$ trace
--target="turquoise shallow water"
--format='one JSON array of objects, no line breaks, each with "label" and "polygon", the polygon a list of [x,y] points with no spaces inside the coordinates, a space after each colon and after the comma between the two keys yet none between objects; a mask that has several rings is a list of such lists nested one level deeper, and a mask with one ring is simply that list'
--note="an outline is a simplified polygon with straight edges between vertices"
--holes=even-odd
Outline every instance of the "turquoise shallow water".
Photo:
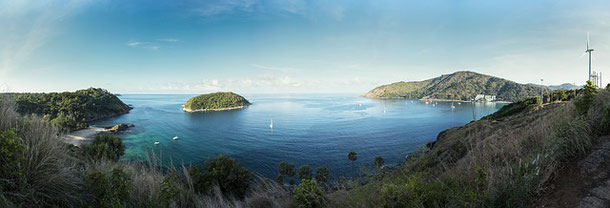
[{"label": "turquoise shallow water", "polygon": [[[97,122],[93,125],[104,126],[119,123],[134,123],[135,127],[120,135],[127,147],[125,160],[136,160],[148,152],[154,151],[163,158],[166,164],[201,164],[208,156],[212,156],[216,153],[225,153],[236,158],[248,169],[271,178],[277,175],[277,165],[283,160],[297,165],[308,164],[315,168],[322,165],[329,167],[332,177],[356,175],[358,166],[351,164],[347,157],[348,151],[356,151],[358,155],[357,164],[371,164],[375,157],[379,155],[385,158],[387,165],[397,164],[408,154],[430,141],[435,140],[438,133],[448,128],[462,125],[498,110],[504,104],[490,103],[453,103],[456,108],[451,108],[452,102],[438,102],[435,106],[416,100],[379,100],[364,98],[351,94],[249,94],[243,95],[254,104],[244,109],[222,112],[198,113],[189,114],[181,111],[181,105],[194,95],[179,95],[127,94],[120,97],[125,103],[133,105],[134,109],[128,114]],[[268,126],[273,119],[274,129]],[[159,146],[152,143],[156,140],[160,140]],[[179,136],[178,141],[171,140],[175,136]]]}]

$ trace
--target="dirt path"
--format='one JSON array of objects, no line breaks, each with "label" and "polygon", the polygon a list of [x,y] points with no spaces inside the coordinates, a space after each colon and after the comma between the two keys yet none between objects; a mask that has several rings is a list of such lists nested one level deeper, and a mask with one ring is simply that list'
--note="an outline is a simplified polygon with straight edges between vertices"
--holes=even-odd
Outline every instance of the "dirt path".
[{"label": "dirt path", "polygon": [[558,179],[557,177],[553,184],[555,187],[551,192],[541,197],[538,201],[536,207],[569,207],[592,208],[601,208],[610,207],[610,137],[602,137],[598,146],[588,155],[577,162],[570,163],[566,168],[560,171]]}]

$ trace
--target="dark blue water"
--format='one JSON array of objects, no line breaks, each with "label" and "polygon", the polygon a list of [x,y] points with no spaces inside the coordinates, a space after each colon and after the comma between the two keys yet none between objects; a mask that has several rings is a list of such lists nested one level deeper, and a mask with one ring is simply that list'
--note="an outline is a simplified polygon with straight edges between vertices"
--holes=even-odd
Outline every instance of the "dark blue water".
[{"label": "dark blue water", "polygon": [[[181,107],[192,95],[124,95],[120,97],[125,103],[133,105],[134,109],[128,114],[98,122],[94,125],[102,126],[119,123],[132,123],[137,126],[120,135],[127,147],[125,160],[141,159],[147,152],[154,151],[164,159],[166,164],[202,164],[207,157],[219,153],[225,153],[236,158],[248,169],[271,178],[276,177],[278,164],[283,161],[299,165],[308,164],[315,168],[324,165],[330,169],[333,177],[357,175],[357,165],[352,165],[347,158],[348,151],[356,151],[358,155],[357,164],[371,164],[376,156],[382,156],[389,165],[397,164],[408,154],[430,141],[435,140],[438,133],[448,128],[462,125],[486,115],[494,112],[500,108],[503,104],[489,103],[453,103],[456,108],[451,108],[452,102],[439,102],[434,105],[415,100],[377,100],[342,94],[336,95],[322,94],[270,95],[253,94],[244,96],[254,104],[244,109],[222,112],[198,113],[189,114],[182,111]],[[160,140],[160,145],[153,145],[155,140]],[[274,129],[268,126],[273,119]],[[171,139],[175,136],[179,136],[177,141]]]}]

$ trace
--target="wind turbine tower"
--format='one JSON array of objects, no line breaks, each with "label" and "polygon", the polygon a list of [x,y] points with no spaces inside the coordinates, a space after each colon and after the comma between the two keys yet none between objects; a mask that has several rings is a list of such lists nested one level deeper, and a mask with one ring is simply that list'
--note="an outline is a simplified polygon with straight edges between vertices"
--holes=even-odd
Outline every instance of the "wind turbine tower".
[{"label": "wind turbine tower", "polygon": [[587,33],[587,38],[586,51],[584,52],[588,53],[589,59],[589,79],[587,80],[591,81],[592,79],[592,73],[591,60],[592,52],[595,50],[592,48],[590,48],[589,43],[589,33]]}]

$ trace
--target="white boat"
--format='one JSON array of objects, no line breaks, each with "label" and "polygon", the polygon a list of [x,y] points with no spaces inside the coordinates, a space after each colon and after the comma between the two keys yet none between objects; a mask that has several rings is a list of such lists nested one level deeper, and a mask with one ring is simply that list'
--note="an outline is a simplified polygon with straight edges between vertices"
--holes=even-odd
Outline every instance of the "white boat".
[{"label": "white boat", "polygon": [[273,126],[273,120],[272,119],[269,126],[272,130]]},{"label": "white boat", "polygon": [[172,138],[174,139],[172,140],[176,140],[180,137],[176,136]]},{"label": "white boat", "polygon": [[427,100],[425,103],[426,105],[430,103],[428,102]]},{"label": "white boat", "polygon": [[451,105],[452,110],[453,109],[455,109],[455,107],[453,103]]},{"label": "white boat", "polygon": [[155,145],[159,145],[160,143],[160,141],[155,141],[154,143]]}]

